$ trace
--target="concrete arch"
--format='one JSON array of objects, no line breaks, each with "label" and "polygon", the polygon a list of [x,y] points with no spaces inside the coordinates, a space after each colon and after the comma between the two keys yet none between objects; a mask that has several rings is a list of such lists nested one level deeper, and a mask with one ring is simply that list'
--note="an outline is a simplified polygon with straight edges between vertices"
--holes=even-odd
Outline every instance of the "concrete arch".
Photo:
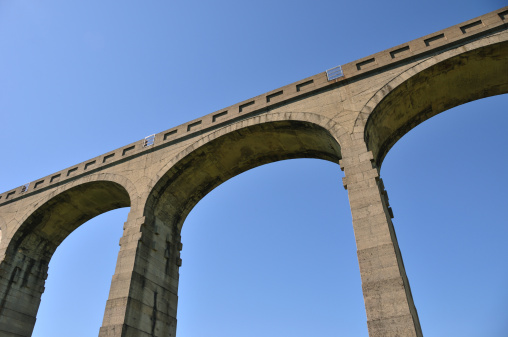
[{"label": "concrete arch", "polygon": [[[86,178],[77,180],[61,186],[53,190],[47,195],[39,200],[30,208],[25,211],[19,222],[19,226],[15,231],[13,235],[13,240],[8,244],[11,245],[17,236],[23,235],[20,232],[24,232],[28,222],[29,218],[33,216],[36,212],[41,212],[41,209],[52,200],[56,200],[55,198],[68,199],[68,193],[74,193],[71,191],[80,191],[84,194],[80,196],[85,199],[87,191],[91,187],[97,187],[102,185],[104,190],[107,190],[107,185],[114,186],[119,185],[115,188],[123,189],[126,195],[122,196],[124,200],[127,196],[129,200],[128,205],[125,201],[122,201],[121,206],[111,208],[94,215],[92,215],[87,219],[81,222],[78,226],[96,216],[113,209],[124,207],[135,207],[138,203],[139,197],[135,186],[131,181],[124,177],[116,174],[106,173],[88,175]],[[113,200],[104,200],[106,205]],[[44,211],[45,213],[49,213],[48,211]]]},{"label": "concrete arch", "polygon": [[[142,235],[141,240],[143,244],[134,243],[138,248],[136,261],[143,261],[142,265],[135,262],[131,285],[132,295],[140,309],[138,314],[126,318],[127,326],[134,331],[153,331],[157,326],[160,334],[174,335],[176,328],[176,317],[178,290],[179,266],[181,265],[180,252],[182,248],[180,232],[185,219],[194,206],[209,192],[227,180],[254,167],[281,160],[295,158],[318,158],[338,163],[341,158],[340,146],[334,134],[341,129],[334,121],[311,114],[276,113],[253,117],[223,128],[203,137],[182,151],[160,170],[155,183],[151,188],[143,212],[141,229]],[[107,331],[108,327],[104,326],[101,331]],[[150,317],[146,313],[152,313]]]},{"label": "concrete arch", "polygon": [[475,100],[508,92],[508,83],[506,75],[508,71],[508,63],[505,58],[508,53],[508,34],[502,33],[459,48],[447,51],[426,60],[403,72],[380,89],[376,93],[363,108],[355,124],[355,132],[363,132],[365,141],[368,147],[373,153],[376,164],[380,167],[384,158],[393,145],[409,131],[426,120],[442,112],[462,104]]},{"label": "concrete arch", "polygon": [[347,130],[334,121],[324,116],[313,113],[301,112],[281,112],[279,113],[273,113],[265,114],[249,118],[226,126],[203,137],[202,137],[172,158],[156,175],[154,184],[151,188],[155,186],[165,173],[181,159],[199,147],[224,135],[253,125],[281,121],[295,121],[306,122],[320,126],[330,131],[336,139],[341,139],[341,136],[347,133]]},{"label": "concrete arch", "polygon": [[180,230],[185,218],[198,201],[213,189],[227,180],[252,168],[272,162],[295,158],[314,158],[327,160],[337,163],[341,158],[340,144],[333,135],[339,134],[342,128],[333,121],[322,116],[309,113],[275,113],[250,118],[228,126],[202,138],[184,150],[163,168],[157,176],[157,182],[153,187],[144,209],[145,216],[153,215],[168,220]]},{"label": "concrete arch", "polygon": [[6,228],[5,222],[1,216],[0,218],[0,249],[1,251],[2,243],[2,238],[5,232],[5,228]]},{"label": "concrete arch", "polygon": [[[32,208],[26,211],[18,227],[9,239],[5,252],[5,256],[0,266],[6,282],[0,282],[0,327],[8,327],[16,330],[3,332],[24,336],[30,336],[35,323],[35,319],[44,287],[49,262],[58,245],[75,229],[85,222],[96,216],[111,210],[131,206],[131,199],[135,200],[137,196],[133,185],[123,177],[107,174],[97,174],[60,187],[35,204]],[[19,324],[12,324],[12,320],[23,322]]]},{"label": "concrete arch", "polygon": [[[341,151],[336,134],[348,134],[333,121],[317,115],[304,113],[272,113],[249,118],[217,130],[201,138],[171,158],[155,176],[148,188],[149,193],[142,208],[137,209],[138,218],[129,220],[131,226],[125,230],[115,274],[100,334],[105,336],[114,331],[135,335],[140,331],[151,332],[158,331],[158,335],[174,335],[176,331],[176,313],[178,302],[178,288],[181,242],[180,232],[184,221],[191,210],[205,195],[223,182],[247,170],[271,162],[294,158],[319,158],[338,163],[341,158]],[[124,326],[117,325],[118,303],[131,303],[125,314]],[[128,276],[122,273],[127,265],[133,266]],[[127,277],[131,280],[127,288],[124,281]],[[126,237],[125,232],[131,233]]]}]

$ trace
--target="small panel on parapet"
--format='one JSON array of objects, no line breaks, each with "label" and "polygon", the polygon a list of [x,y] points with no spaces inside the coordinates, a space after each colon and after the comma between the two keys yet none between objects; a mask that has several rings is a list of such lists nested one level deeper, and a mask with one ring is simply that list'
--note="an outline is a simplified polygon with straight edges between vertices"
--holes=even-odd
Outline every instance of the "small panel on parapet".
[{"label": "small panel on parapet", "polygon": [[326,70],[327,77],[328,81],[330,81],[344,76],[343,71],[341,65],[340,65],[333,68]]},{"label": "small panel on parapet", "polygon": [[143,147],[147,147],[153,145],[154,145],[155,141],[155,134],[153,134],[144,138]]}]

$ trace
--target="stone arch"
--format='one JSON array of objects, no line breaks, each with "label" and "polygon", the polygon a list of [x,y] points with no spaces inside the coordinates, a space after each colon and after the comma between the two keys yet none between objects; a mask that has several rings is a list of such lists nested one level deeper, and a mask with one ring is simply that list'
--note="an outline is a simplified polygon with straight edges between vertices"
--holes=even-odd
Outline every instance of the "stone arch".
[{"label": "stone arch", "polygon": [[[58,245],[73,231],[82,224],[94,217],[114,209],[131,206],[131,200],[136,200],[137,196],[133,185],[126,179],[117,175],[105,174],[97,174],[62,186],[46,196],[25,212],[18,227],[9,239],[0,268],[5,276],[6,283],[0,284],[0,327],[15,330],[4,332],[24,336],[30,336],[35,323],[35,319],[44,287],[49,262]],[[14,325],[12,321],[21,321]]]},{"label": "stone arch", "polygon": [[0,248],[2,244],[2,236],[5,235],[4,233],[6,226],[5,227],[5,222],[2,218],[1,216],[0,219]]},{"label": "stone arch", "polygon": [[[61,196],[65,195],[65,192],[73,189],[79,186],[91,183],[96,183],[105,184],[112,183],[121,186],[125,191],[129,197],[129,205],[120,207],[129,207],[136,208],[139,203],[139,196],[135,186],[130,180],[120,175],[109,173],[99,173],[86,176],[85,178],[73,181],[52,190],[51,192],[35,202],[31,207],[26,210],[18,221],[19,225],[13,232],[12,236],[20,235],[20,231],[23,231],[23,226],[26,226],[28,218],[43,207],[48,202],[59,195]],[[9,245],[13,244],[13,240],[10,240]],[[96,216],[110,210],[108,210],[95,215]],[[2,250],[0,247],[0,257]],[[85,222],[92,218],[88,218]]]},{"label": "stone arch", "polygon": [[[275,161],[294,158],[316,158],[328,160],[337,163],[341,158],[341,149],[336,138],[341,134],[348,134],[338,124],[322,116],[306,113],[274,113],[265,114],[242,120],[207,134],[178,153],[161,169],[148,186],[149,193],[142,208],[137,209],[143,212],[141,217],[133,220],[137,227],[132,234],[132,243],[125,242],[122,247],[136,247],[136,258],[124,264],[133,263],[134,267],[130,285],[129,298],[133,298],[136,308],[130,308],[125,320],[128,331],[158,331],[159,334],[174,335],[176,331],[176,316],[178,297],[179,266],[181,265],[180,252],[182,248],[180,232],[184,221],[191,210],[206,194],[225,181],[249,169]],[[106,319],[100,332],[106,334],[117,328]],[[117,303],[109,299],[111,311]]]},{"label": "stone arch", "polygon": [[227,180],[254,167],[281,160],[297,158],[314,158],[327,160],[338,163],[341,158],[340,146],[335,135],[345,133],[341,126],[326,117],[309,113],[274,113],[250,118],[228,126],[202,138],[181,152],[159,172],[144,209],[145,216],[150,217],[152,214],[159,218],[164,218],[180,229],[186,217],[199,200],[216,187]]},{"label": "stone arch", "polygon": [[373,153],[376,164],[380,167],[384,158],[393,145],[409,131],[426,120],[442,112],[467,102],[508,92],[508,82],[506,78],[508,71],[508,63],[505,58],[508,53],[508,42],[504,41],[500,42],[505,34],[501,33],[492,37],[484,39],[457,49],[450,50],[421,62],[400,74],[381,88],[367,103],[363,108],[358,117],[355,126],[355,132],[363,132],[365,141],[368,147]]}]

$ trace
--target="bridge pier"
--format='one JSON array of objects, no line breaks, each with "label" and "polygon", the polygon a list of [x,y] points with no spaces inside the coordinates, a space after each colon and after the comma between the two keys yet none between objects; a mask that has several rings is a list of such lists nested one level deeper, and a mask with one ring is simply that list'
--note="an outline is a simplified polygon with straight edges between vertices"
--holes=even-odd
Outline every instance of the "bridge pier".
[{"label": "bridge pier", "polygon": [[[8,256],[4,258],[0,266],[0,335],[7,337],[31,337],[36,321],[36,317],[47,276],[49,258],[44,257],[31,251],[25,249],[29,247],[24,246],[17,251],[14,256]],[[45,246],[46,242],[41,241],[38,246]],[[31,243],[36,245],[36,241]]]},{"label": "bridge pier", "polygon": [[124,228],[124,234],[120,241],[121,248],[118,257],[116,269],[111,284],[110,294],[107,302],[102,326],[99,333],[99,337],[160,336],[176,336],[176,313],[178,298],[177,297],[180,260],[181,238],[178,230],[174,227],[165,225],[160,219],[150,220],[144,217],[140,217],[132,221],[127,221]]},{"label": "bridge pier", "polygon": [[392,221],[393,214],[389,206],[387,195],[374,162],[373,156],[361,139],[353,142],[350,146],[343,146],[342,150],[343,156],[341,166],[345,172],[344,186],[348,191],[349,200],[351,209],[364,297],[369,335],[371,337],[423,337],[416,309],[414,304]]}]

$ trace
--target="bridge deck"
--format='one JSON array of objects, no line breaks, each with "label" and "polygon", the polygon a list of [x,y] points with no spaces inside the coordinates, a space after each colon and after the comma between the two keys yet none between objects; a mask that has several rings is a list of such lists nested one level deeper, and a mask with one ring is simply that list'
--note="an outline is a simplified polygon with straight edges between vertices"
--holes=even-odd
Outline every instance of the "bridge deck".
[{"label": "bridge deck", "polygon": [[145,146],[143,139],[65,169],[16,188],[0,194],[0,205],[5,204],[22,197],[57,186],[62,183],[133,158],[156,148],[169,146],[248,117],[259,114],[286,103],[332,86],[346,84],[374,73],[378,73],[406,61],[427,56],[490,33],[508,28],[508,6],[442,30],[343,65],[342,69],[344,76],[328,81],[326,71],[257,96],[156,134],[153,145]]}]

